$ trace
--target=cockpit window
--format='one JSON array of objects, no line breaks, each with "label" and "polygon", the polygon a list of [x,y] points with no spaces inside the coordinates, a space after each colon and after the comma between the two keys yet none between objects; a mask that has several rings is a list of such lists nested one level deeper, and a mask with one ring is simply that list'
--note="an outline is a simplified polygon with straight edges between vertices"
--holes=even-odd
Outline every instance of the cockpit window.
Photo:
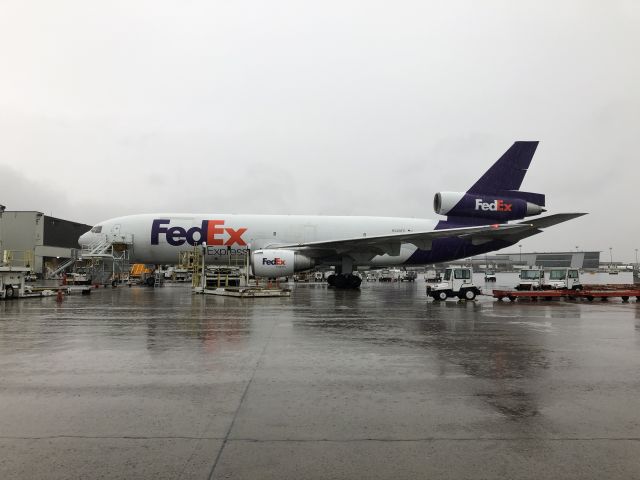
[{"label": "cockpit window", "polygon": [[102,229],[102,226],[100,225],[98,226],[94,226],[91,230],[92,233],[101,233]]}]

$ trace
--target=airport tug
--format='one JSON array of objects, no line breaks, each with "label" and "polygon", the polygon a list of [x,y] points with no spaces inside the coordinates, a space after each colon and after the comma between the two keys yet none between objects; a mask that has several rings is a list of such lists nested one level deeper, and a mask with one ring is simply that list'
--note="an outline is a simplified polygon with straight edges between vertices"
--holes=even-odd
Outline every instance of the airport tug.
[{"label": "airport tug", "polygon": [[443,277],[443,281],[434,285],[426,285],[427,294],[437,301],[443,301],[449,298],[457,297],[462,300],[474,300],[477,295],[481,294],[481,289],[473,284],[473,272],[471,268],[461,267],[446,268]]}]

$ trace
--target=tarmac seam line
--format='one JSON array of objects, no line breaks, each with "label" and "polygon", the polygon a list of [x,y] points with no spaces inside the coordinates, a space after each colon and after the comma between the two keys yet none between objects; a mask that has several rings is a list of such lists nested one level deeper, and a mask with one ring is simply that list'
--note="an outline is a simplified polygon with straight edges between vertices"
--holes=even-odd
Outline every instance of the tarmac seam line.
[{"label": "tarmac seam line", "polygon": [[230,434],[234,426],[236,419],[247,395],[250,386],[262,361],[268,346],[269,345],[278,322],[277,318],[276,318],[262,350],[257,360],[251,376],[245,388],[231,422],[229,427],[223,440],[209,474],[208,479],[212,480],[217,466],[221,457],[223,451],[228,443]]},{"label": "tarmac seam line", "polygon": [[267,439],[233,438],[230,441],[253,443],[342,443],[367,442],[387,442],[391,443],[396,442],[400,443],[419,442],[435,442],[444,441],[448,442],[457,441],[465,442],[474,441],[640,441],[640,437],[552,437],[548,438],[542,437],[464,437],[460,438],[450,437],[428,437],[424,438],[399,439],[371,438],[337,439]]},{"label": "tarmac seam line", "polygon": [[222,440],[224,437],[202,437],[180,436],[131,436],[127,435],[123,436],[102,436],[80,435],[53,435],[49,436],[0,436],[0,440],[37,440],[60,439],[121,439],[144,440],[167,439],[201,440]]},{"label": "tarmac seam line", "polygon": [[544,441],[640,441],[640,437],[552,437],[548,438],[542,437],[464,437],[460,438],[452,437],[433,437],[402,439],[376,438],[330,439],[265,439],[243,438],[213,437],[167,436],[99,436],[77,435],[53,435],[49,436],[0,436],[0,440],[39,440],[62,439],[116,439],[149,440],[177,439],[182,440],[222,440],[253,443],[334,443],[371,442],[427,442],[450,441]]}]

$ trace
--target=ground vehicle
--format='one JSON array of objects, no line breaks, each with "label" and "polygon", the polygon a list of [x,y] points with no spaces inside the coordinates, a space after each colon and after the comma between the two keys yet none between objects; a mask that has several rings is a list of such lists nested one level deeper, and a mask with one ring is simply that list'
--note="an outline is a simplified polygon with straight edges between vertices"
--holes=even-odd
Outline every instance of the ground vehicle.
[{"label": "ground vehicle", "polygon": [[441,275],[435,270],[431,269],[426,271],[425,276],[425,281],[428,282],[440,282],[441,280]]},{"label": "ground vehicle", "polygon": [[76,285],[87,285],[91,284],[91,276],[89,271],[85,268],[79,268],[75,270],[77,271],[71,272],[66,274],[66,283]]},{"label": "ground vehicle", "polygon": [[23,296],[25,291],[25,277],[29,272],[29,268],[22,267],[0,266],[0,299],[8,299],[17,298]]},{"label": "ground vehicle", "polygon": [[401,282],[407,281],[409,282],[413,282],[415,281],[417,277],[417,273],[414,271],[404,271],[401,276],[400,278]]},{"label": "ground vehicle", "polygon": [[367,272],[366,273],[366,281],[368,282],[375,281],[373,282],[377,281],[377,272],[375,271],[369,271]]},{"label": "ground vehicle", "polygon": [[554,289],[560,289],[581,290],[582,288],[578,269],[566,268],[555,268],[548,271],[548,280],[543,282],[543,287]]},{"label": "ground vehicle", "polygon": [[496,275],[494,271],[486,271],[484,277],[485,282],[495,282],[497,279]]},{"label": "ground vehicle", "polygon": [[519,284],[515,288],[516,290],[523,291],[539,290],[542,283],[544,283],[544,272],[541,268],[537,268],[521,269],[519,276],[520,280]]},{"label": "ground vehicle", "polygon": [[396,282],[400,280],[401,276],[401,270],[396,268],[391,268],[387,269],[383,269],[379,271],[378,278],[378,282]]},{"label": "ground vehicle", "polygon": [[473,273],[471,268],[462,267],[446,268],[445,270],[442,282],[432,286],[430,285],[427,286],[427,294],[435,300],[444,300],[456,296],[461,299],[470,300],[475,299],[476,295],[481,294],[481,290],[473,284]]}]

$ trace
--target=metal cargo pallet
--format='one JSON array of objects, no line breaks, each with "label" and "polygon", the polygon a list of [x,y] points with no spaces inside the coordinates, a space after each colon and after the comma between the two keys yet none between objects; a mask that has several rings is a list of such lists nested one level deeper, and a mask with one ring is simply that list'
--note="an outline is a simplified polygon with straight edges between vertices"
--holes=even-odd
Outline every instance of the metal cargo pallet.
[{"label": "metal cargo pallet", "polygon": [[280,288],[267,288],[252,286],[248,287],[229,287],[210,289],[194,288],[194,292],[209,295],[225,296],[241,298],[255,298],[278,297],[289,297],[291,294],[291,290]]}]

